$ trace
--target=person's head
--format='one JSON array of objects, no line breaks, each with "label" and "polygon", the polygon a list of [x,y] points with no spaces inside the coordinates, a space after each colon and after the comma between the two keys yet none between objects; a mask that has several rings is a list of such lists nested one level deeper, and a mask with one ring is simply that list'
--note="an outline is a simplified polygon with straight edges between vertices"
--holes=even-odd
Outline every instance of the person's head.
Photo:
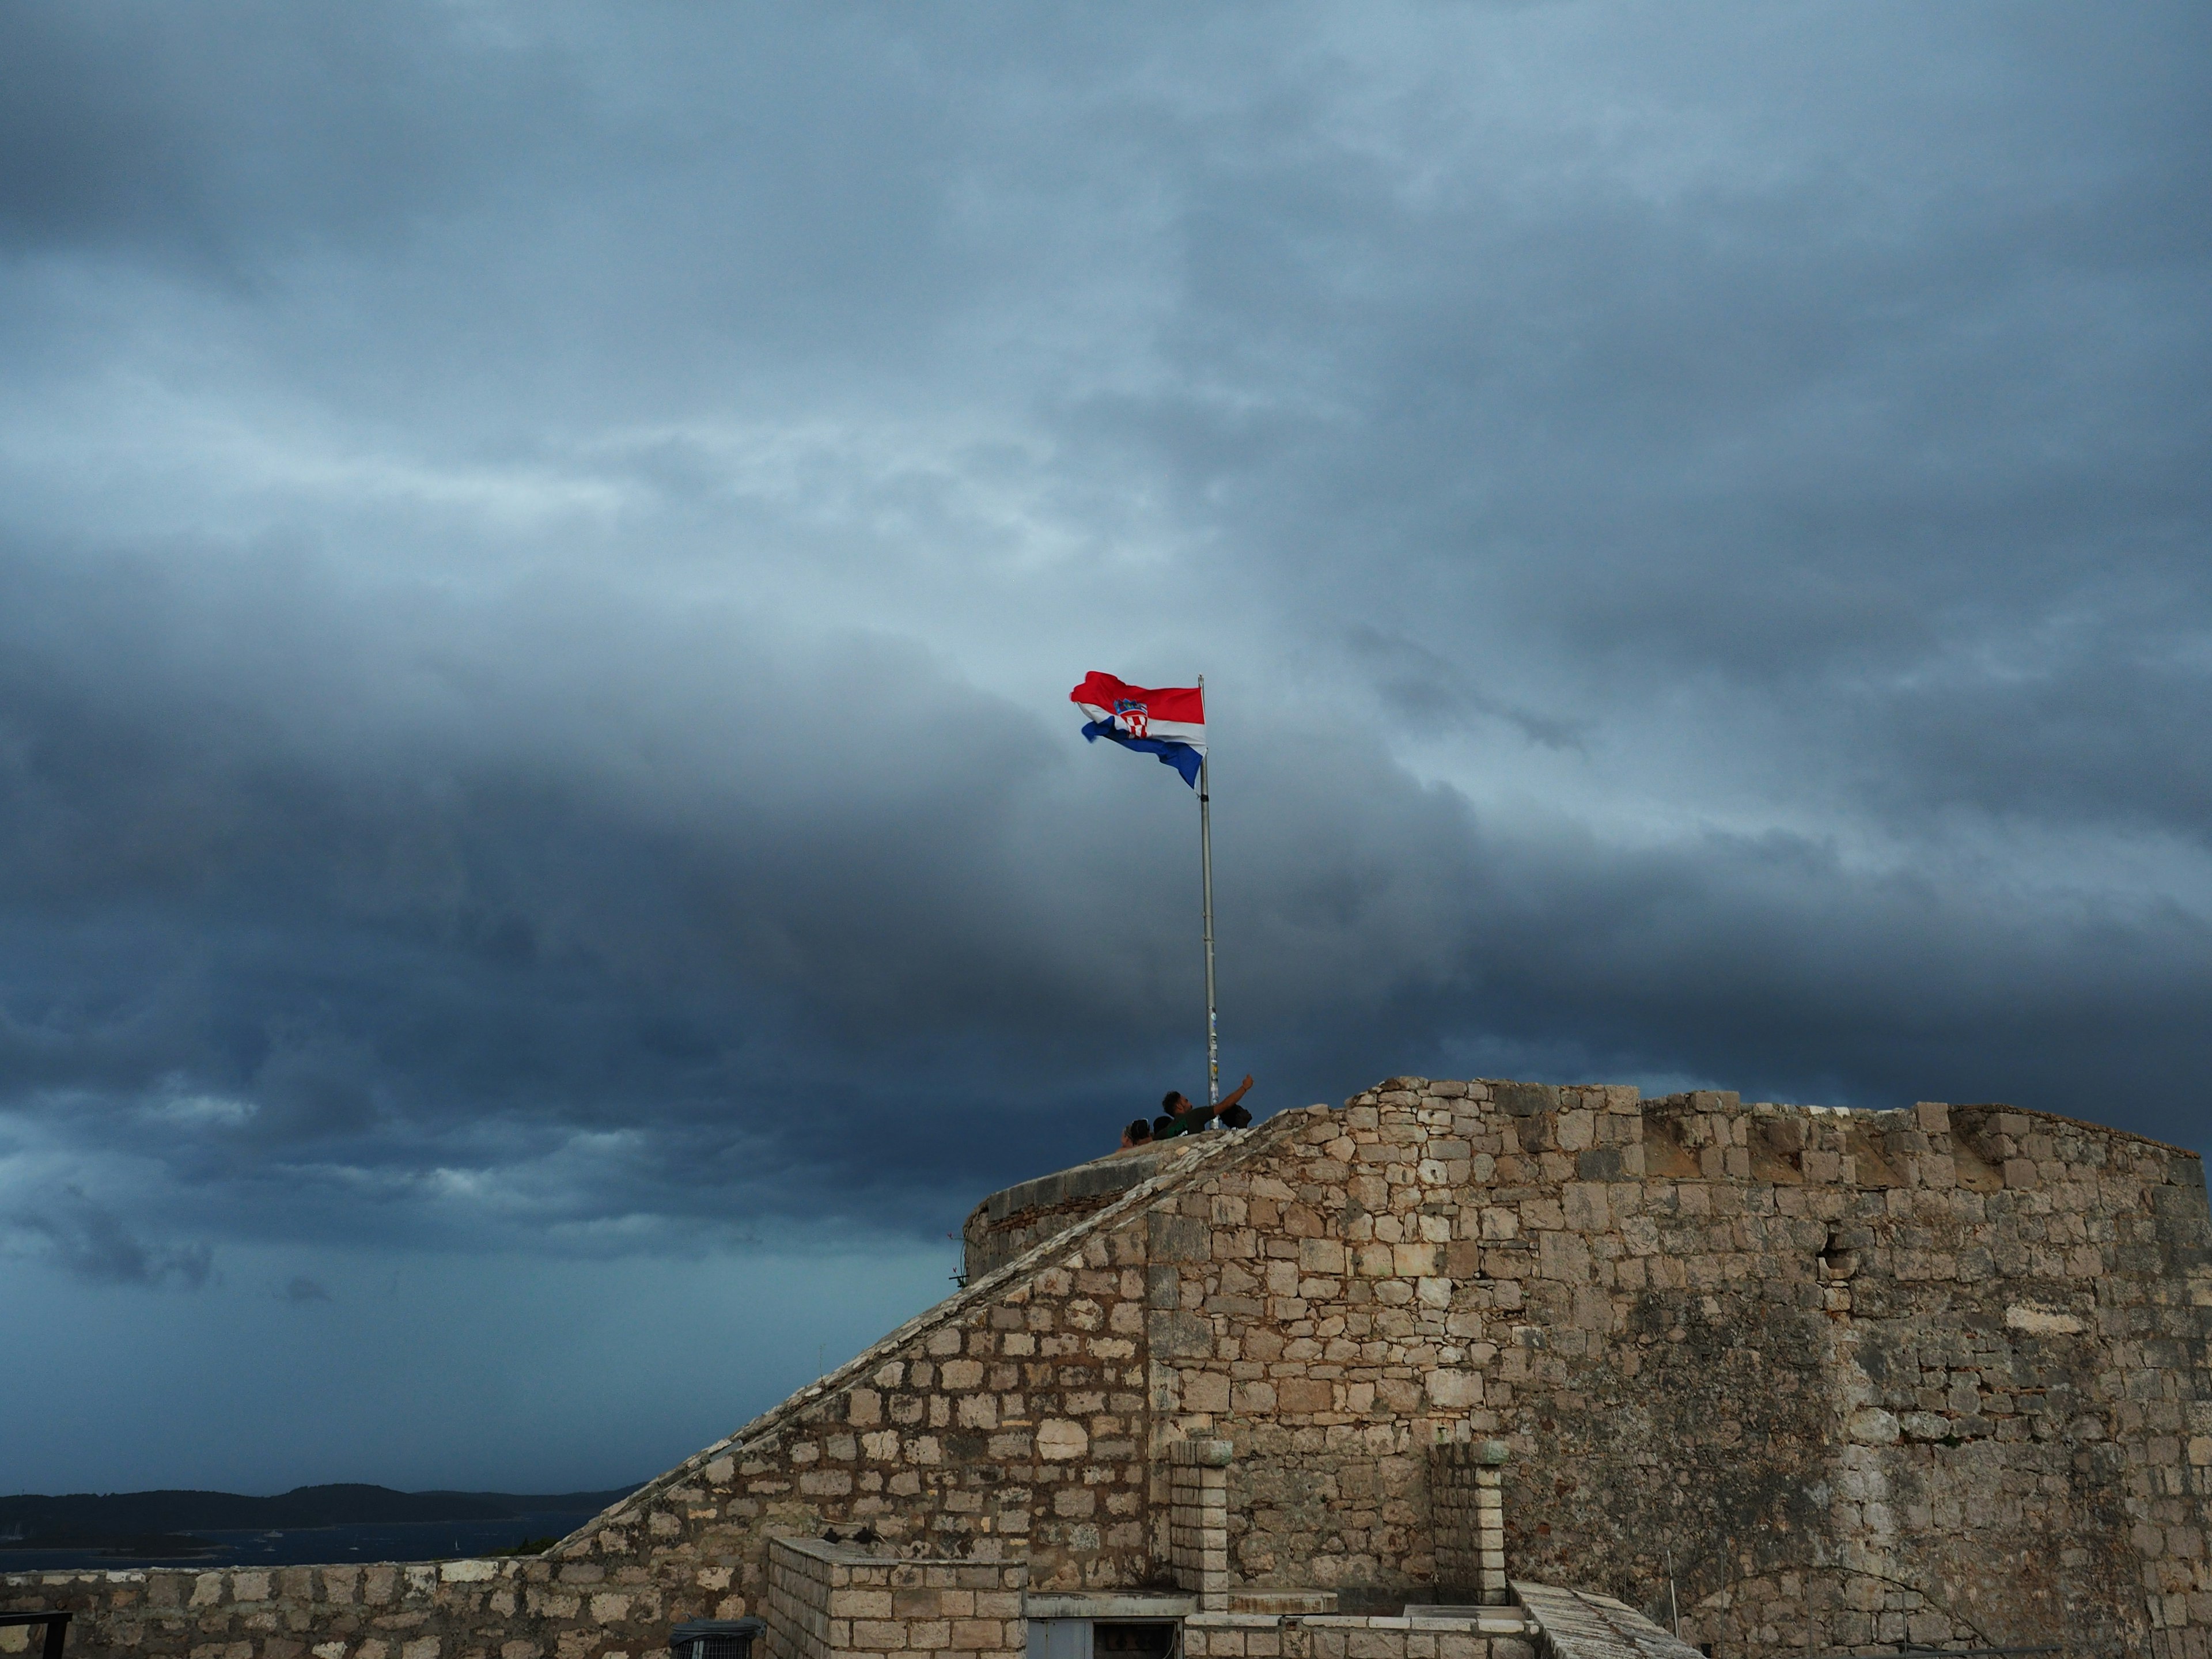
[{"label": "person's head", "polygon": [[1128,1124],[1126,1133],[1127,1140],[1133,1145],[1147,1142],[1151,1139],[1152,1133],[1152,1125],[1146,1120],[1140,1117]]},{"label": "person's head", "polygon": [[1154,1119],[1153,1129],[1156,1135],[1164,1134],[1174,1127],[1174,1118],[1172,1115],[1164,1114]]},{"label": "person's head", "polygon": [[1180,1091],[1170,1091],[1164,1097],[1162,1102],[1162,1113],[1168,1116],[1173,1116],[1190,1109],[1188,1103]]}]

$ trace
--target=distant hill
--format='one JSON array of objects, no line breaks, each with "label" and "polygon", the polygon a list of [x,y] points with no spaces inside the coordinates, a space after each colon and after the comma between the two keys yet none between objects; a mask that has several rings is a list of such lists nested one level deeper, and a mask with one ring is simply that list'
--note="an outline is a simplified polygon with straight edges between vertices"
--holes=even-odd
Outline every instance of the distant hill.
[{"label": "distant hill", "polygon": [[634,1486],[603,1492],[537,1495],[447,1492],[404,1492],[374,1485],[338,1484],[301,1487],[275,1497],[256,1497],[216,1492],[164,1490],[130,1493],[61,1495],[23,1494],[0,1498],[0,1548],[99,1547],[123,1540],[224,1530],[290,1530],[349,1524],[495,1519],[547,1511],[597,1511],[631,1493]]}]

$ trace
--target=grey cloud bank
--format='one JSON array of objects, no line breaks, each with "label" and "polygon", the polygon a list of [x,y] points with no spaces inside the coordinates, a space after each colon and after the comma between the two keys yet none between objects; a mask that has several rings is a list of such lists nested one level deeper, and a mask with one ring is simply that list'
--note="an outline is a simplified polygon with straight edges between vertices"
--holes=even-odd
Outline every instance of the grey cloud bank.
[{"label": "grey cloud bank", "polygon": [[[158,1379],[99,1395],[110,1485],[360,1479],[550,1489],[624,1478],[710,1437],[943,1276],[942,1235],[983,1190],[1109,1147],[1116,1125],[1200,1067],[1192,803],[1164,771],[1081,744],[1065,689],[1092,666],[1156,684],[1207,673],[1216,740],[1224,1055],[1277,1106],[1335,1097],[1389,1071],[1705,1083],[1830,1104],[2002,1098],[2202,1144],[2212,975],[2212,609],[2207,418],[2212,32],[2200,8],[1562,7],[933,14],[421,7],[380,12],[16,7],[0,33],[0,1236],[15,1292],[106,1353],[161,1308],[198,1309],[212,1379],[274,1364],[293,1392],[176,1458]],[[657,1394],[611,1468],[583,1407],[468,1391],[341,1450],[353,1425],[493,1361],[362,1345],[343,1383],[302,1363],[391,1258],[430,1309],[493,1281],[524,1304],[635,1307],[630,1341],[695,1333],[702,1283],[754,1284],[764,1252],[810,1294],[767,1297],[725,1399]],[[83,1401],[12,1375],[0,1411],[51,1428],[23,1485],[82,1485]],[[550,1310],[524,1347],[614,1390],[615,1362]]]}]

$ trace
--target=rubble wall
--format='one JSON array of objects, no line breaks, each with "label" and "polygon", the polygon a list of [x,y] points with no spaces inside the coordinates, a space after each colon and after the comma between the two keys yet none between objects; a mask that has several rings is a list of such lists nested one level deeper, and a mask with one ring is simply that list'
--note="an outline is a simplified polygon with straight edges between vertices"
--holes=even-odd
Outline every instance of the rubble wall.
[{"label": "rubble wall", "polygon": [[[0,1580],[0,1608],[65,1608],[76,1613],[64,1650],[70,1656],[144,1655],[198,1659],[437,1659],[463,1652],[520,1659],[569,1650],[562,1633],[618,1625],[629,1613],[632,1597],[614,1585],[562,1585],[555,1563],[541,1559],[208,1570],[165,1569],[13,1575]],[[0,1654],[36,1652],[36,1637],[21,1626],[0,1630]]]},{"label": "rubble wall", "polygon": [[1613,1593],[1656,1615],[1674,1578],[1686,1636],[1729,1655],[1912,1639],[1988,1645],[2067,1639],[2097,1651],[2198,1652],[2212,1607],[2205,1567],[2206,1480],[2212,1471],[2205,1193],[2195,1156],[2103,1127],[1990,1107],[1850,1114],[1745,1105],[1723,1093],[1640,1101],[1633,1091],[1396,1080],[1285,1132],[1261,1159],[1214,1169],[1154,1206],[1150,1242],[1152,1399],[1172,1431],[1229,1439],[1231,1563],[1246,1583],[1337,1588],[1348,1610],[1420,1596],[1437,1578],[1427,1447],[1495,1435],[1515,1449],[1505,1500],[1512,1571]]}]

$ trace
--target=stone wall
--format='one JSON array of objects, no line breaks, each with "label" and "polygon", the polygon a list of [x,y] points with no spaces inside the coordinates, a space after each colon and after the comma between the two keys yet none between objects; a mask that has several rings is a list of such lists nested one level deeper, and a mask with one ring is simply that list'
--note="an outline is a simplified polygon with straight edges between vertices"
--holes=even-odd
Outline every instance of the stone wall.
[{"label": "stone wall", "polygon": [[871,1547],[778,1538],[769,1541],[764,1617],[766,1659],[1018,1659],[1024,1647],[1022,1603],[1028,1572],[1021,1563],[979,1564],[954,1559],[894,1559]]},{"label": "stone wall", "polygon": [[1194,1614],[1183,1620],[1183,1659],[1534,1659],[1534,1634],[1488,1635],[1470,1621],[1425,1622],[1401,1617],[1335,1615],[1284,1617],[1226,1613]]},{"label": "stone wall", "polygon": [[[1212,1135],[764,1417],[663,1476],[537,1561],[393,1570],[315,1569],[73,1583],[76,1650],[258,1659],[642,1659],[680,1619],[763,1612],[771,1540],[867,1522],[895,1549],[981,1565],[1024,1562],[1040,1590],[1127,1589],[1169,1582],[1174,1443],[1224,1441],[1230,1589],[1337,1590],[1348,1617],[1456,1592],[1439,1560],[1436,1449],[1501,1438],[1513,1455],[1505,1549],[1515,1571],[1613,1595],[1656,1617],[1675,1589],[1686,1636],[1734,1656],[1913,1640],[2039,1643],[2201,1659],[2212,1610],[2204,1534],[2212,1437],[2206,1199],[2195,1157],[2107,1129],[1990,1107],[1853,1114],[1748,1105],[1717,1093],[1640,1102],[1632,1090],[1395,1079],[1333,1112],[1316,1108]],[[40,1603],[57,1588],[10,1581],[0,1600]]]},{"label": "stone wall", "polygon": [[1861,1114],[1749,1106],[1719,1093],[1641,1102],[1632,1090],[1400,1081],[1332,1111],[1291,1112],[1241,1134],[1206,1136],[1190,1159],[1109,1204],[720,1454],[704,1455],[563,1552],[675,1581],[688,1554],[737,1564],[721,1611],[741,1611],[760,1531],[874,1517],[885,1535],[1026,1553],[1040,1588],[1127,1589],[1169,1577],[1171,1441],[1225,1439],[1231,1570],[1241,1584],[1337,1589],[1350,1613],[1390,1611],[1439,1589],[1428,1465],[1435,1446],[1503,1437],[1516,1457],[1506,1551],[1516,1571],[1613,1593],[1655,1613],[1672,1577],[1687,1633],[1728,1653],[1864,1644],[1893,1632],[1987,1644],[2064,1635],[2113,1646],[2205,1625],[2203,1484],[2212,1450],[2206,1407],[2204,1199],[2196,1158],[2122,1133],[1985,1108]]},{"label": "stone wall", "polygon": [[2195,1157],[2111,1130],[1993,1108],[1850,1114],[1752,1106],[1717,1093],[1643,1103],[1628,1089],[1567,1090],[1403,1080],[1281,1130],[1265,1158],[1210,1170],[1153,1208],[1151,1243],[1153,1396],[1176,1432],[1230,1438],[1232,1551],[1248,1582],[1326,1584],[1371,1604],[1419,1594],[1437,1578],[1425,1451],[1435,1442],[1502,1435],[1516,1454],[1508,1549],[1516,1570],[1614,1592],[1653,1612],[1674,1578],[1687,1633],[1729,1654],[1897,1639],[2078,1641],[2110,1651],[2206,1624],[2205,1482],[2212,1452],[2206,1358],[2205,1198]]},{"label": "stone wall", "polygon": [[[537,1559],[204,1571],[175,1569],[17,1575],[0,1579],[0,1607],[64,1607],[78,1613],[67,1638],[70,1656],[137,1655],[154,1659],[428,1659],[470,1654],[483,1659],[526,1659],[599,1650],[603,1631],[632,1626],[647,1609],[635,1593],[612,1586],[563,1584],[557,1562]],[[24,1652],[23,1630],[0,1628],[0,1653]]]}]

